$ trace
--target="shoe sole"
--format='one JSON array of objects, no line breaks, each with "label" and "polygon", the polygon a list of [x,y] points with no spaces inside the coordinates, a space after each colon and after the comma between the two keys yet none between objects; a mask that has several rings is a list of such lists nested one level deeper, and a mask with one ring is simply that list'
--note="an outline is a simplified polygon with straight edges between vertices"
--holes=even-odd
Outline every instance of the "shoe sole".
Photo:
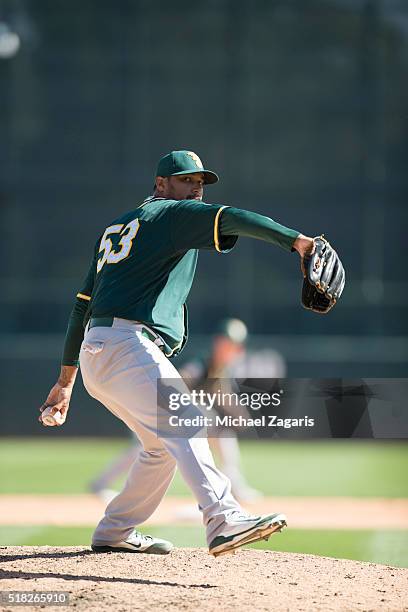
[{"label": "shoe sole", "polygon": [[238,540],[223,543],[208,552],[216,558],[216,557],[228,554],[235,554],[236,550],[242,546],[262,540],[268,541],[270,536],[274,533],[281,532],[283,528],[287,526],[286,520],[283,519],[266,525],[254,528],[254,530],[249,533],[243,535],[243,537]]},{"label": "shoe sole", "polygon": [[91,547],[92,551],[97,553],[118,552],[122,552],[134,554],[148,554],[165,555],[171,552],[172,548],[168,549],[167,548],[161,549],[157,549],[151,550],[152,547],[144,550],[133,549],[125,547],[116,547],[105,545],[97,546],[99,545],[92,545]]}]

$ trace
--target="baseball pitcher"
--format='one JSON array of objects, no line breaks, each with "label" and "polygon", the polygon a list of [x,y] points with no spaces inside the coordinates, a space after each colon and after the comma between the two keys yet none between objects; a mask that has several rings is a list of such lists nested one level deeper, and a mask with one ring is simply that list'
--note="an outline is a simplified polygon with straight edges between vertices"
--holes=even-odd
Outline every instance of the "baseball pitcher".
[{"label": "baseball pitcher", "polygon": [[215,466],[206,438],[165,438],[157,435],[157,380],[181,378],[170,359],[182,350],[188,338],[188,326],[186,302],[194,277],[199,249],[212,249],[221,254],[231,250],[240,236],[263,240],[287,250],[299,252],[304,274],[304,306],[325,313],[340,296],[344,283],[344,271],[336,253],[322,237],[316,240],[283,226],[266,216],[229,206],[203,203],[203,185],[217,182],[219,176],[204,167],[199,157],[191,151],[172,151],[158,162],[154,193],[135,209],[114,220],[97,240],[88,274],[77,296],[68,324],[60,375],[40,411],[56,417],[57,426],[65,420],[75,379],[80,365],[84,384],[90,395],[102,403],[137,435],[141,442],[140,451],[130,470],[124,488],[109,504],[93,535],[92,548],[95,552],[120,551],[135,553],[166,554],[173,548],[170,542],[139,533],[134,528],[147,520],[158,506],[170,484],[177,466],[196,499],[202,514],[210,553],[216,556],[234,551],[244,544],[266,538],[286,525],[286,516],[280,512],[258,517],[246,514],[232,494],[230,480]]}]

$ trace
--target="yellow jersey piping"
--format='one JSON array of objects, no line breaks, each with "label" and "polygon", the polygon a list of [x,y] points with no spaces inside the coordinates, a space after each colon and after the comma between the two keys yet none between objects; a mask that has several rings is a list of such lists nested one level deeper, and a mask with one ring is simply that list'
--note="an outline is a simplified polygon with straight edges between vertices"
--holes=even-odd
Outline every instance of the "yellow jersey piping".
[{"label": "yellow jersey piping", "polygon": [[214,245],[216,250],[220,253],[222,253],[222,249],[220,248],[219,239],[219,219],[221,214],[224,209],[228,207],[229,206],[222,206],[217,212],[214,222]]},{"label": "yellow jersey piping", "polygon": [[76,297],[79,298],[83,299],[87,301],[90,301],[91,299],[91,297],[81,293],[77,293]]}]

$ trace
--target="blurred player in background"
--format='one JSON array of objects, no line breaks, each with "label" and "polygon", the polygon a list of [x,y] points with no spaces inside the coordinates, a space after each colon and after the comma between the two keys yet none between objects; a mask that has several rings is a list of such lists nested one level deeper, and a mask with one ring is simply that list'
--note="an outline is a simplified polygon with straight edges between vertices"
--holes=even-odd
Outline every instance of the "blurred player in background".
[{"label": "blurred player in background", "polygon": [[[211,349],[208,357],[204,359],[191,361],[180,368],[180,373],[188,382],[189,387],[199,389],[203,388],[207,391],[218,391],[209,387],[214,384],[218,389],[219,385],[217,379],[222,379],[222,389],[224,393],[230,393],[234,391],[234,385],[233,380],[236,376],[237,366],[244,364],[246,353],[245,343],[249,332],[244,322],[234,317],[221,322],[212,343]],[[220,468],[230,479],[233,493],[241,502],[252,501],[262,496],[261,492],[251,487],[242,472],[240,451],[236,430],[227,427],[224,431],[208,432],[210,445],[218,460]],[[213,406],[219,414],[223,415],[228,413],[234,415],[234,411],[220,404]]]},{"label": "blurred player in background", "polygon": [[91,492],[97,495],[107,504],[117,495],[118,491],[113,488],[115,482],[118,478],[127,473],[131,466],[135,461],[140,450],[140,443],[135,433],[132,432],[133,442],[122,452],[107,466],[102,471],[94,480],[92,480],[89,486]]}]

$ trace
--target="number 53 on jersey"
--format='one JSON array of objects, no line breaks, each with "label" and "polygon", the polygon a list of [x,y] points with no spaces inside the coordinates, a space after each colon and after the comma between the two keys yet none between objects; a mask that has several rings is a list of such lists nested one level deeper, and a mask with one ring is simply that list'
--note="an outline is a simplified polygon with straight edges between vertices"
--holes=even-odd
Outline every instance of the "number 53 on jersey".
[{"label": "number 53 on jersey", "polygon": [[[139,229],[140,224],[138,219],[134,219],[125,226],[122,224],[112,225],[107,228],[106,229],[100,243],[99,253],[103,253],[97,263],[97,273],[99,273],[105,264],[115,264],[126,258],[129,254],[132,247],[133,241]],[[119,250],[114,250],[112,242],[108,235],[112,234],[120,234],[121,237],[118,243]]]}]

